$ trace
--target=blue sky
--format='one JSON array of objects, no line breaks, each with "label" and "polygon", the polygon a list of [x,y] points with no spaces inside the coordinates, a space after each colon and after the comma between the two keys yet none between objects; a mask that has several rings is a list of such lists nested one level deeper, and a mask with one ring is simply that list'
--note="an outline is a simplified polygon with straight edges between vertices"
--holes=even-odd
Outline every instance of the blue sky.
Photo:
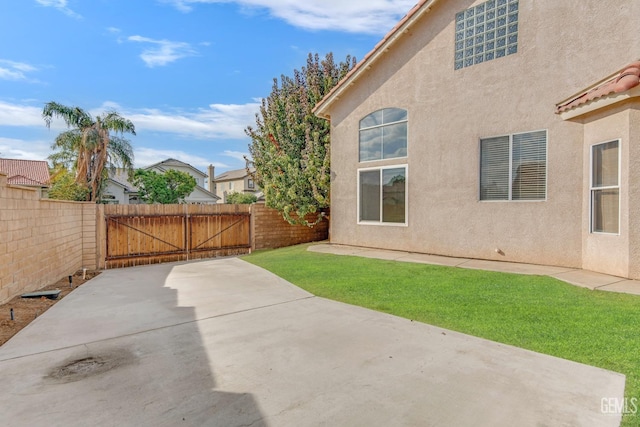
[{"label": "blue sky", "polygon": [[0,6],[0,157],[24,159],[47,159],[52,141],[65,128],[62,120],[55,120],[49,131],[41,117],[42,107],[50,101],[83,108],[95,116],[113,108],[134,123],[138,135],[130,137],[138,168],[172,157],[187,162],[204,171],[209,163],[216,165],[216,173],[245,166],[241,156],[248,153],[249,140],[243,132],[246,127],[254,124],[260,100],[270,94],[274,78],[305,66],[308,53],[333,53],[337,62],[350,54],[360,60],[410,9],[417,0],[41,0],[3,0]]}]

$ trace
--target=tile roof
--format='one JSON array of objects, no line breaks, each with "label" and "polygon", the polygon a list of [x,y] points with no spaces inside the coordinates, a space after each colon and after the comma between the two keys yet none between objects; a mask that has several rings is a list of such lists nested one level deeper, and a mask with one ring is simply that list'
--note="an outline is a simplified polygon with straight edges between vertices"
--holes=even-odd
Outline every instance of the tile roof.
[{"label": "tile roof", "polygon": [[556,113],[559,114],[565,112],[599,98],[609,95],[623,93],[640,85],[640,61],[636,61],[626,66],[622,70],[611,77],[605,79],[592,87],[573,97],[568,100],[556,105]]},{"label": "tile roof", "polygon": [[48,187],[50,183],[50,178],[48,164],[46,161],[32,160],[8,159],[0,158],[0,172],[7,174],[7,184],[34,186]]},{"label": "tile roof", "polygon": [[[235,180],[242,179],[249,175],[246,168],[241,169],[233,170],[225,172],[215,177],[214,182],[220,181]],[[255,172],[255,168],[251,168],[251,173]]]}]

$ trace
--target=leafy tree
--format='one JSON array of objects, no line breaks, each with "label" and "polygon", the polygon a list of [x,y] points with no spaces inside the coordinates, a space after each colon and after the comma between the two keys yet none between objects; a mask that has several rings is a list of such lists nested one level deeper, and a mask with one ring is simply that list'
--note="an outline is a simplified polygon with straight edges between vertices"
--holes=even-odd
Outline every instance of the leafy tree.
[{"label": "leafy tree", "polygon": [[[322,61],[318,55],[309,54],[306,67],[294,71],[292,77],[282,75],[279,81],[275,78],[269,98],[263,99],[260,111],[256,116],[256,128],[248,127],[245,131],[252,141],[249,147],[255,172],[255,180],[264,192],[266,205],[279,210],[289,223],[313,226],[322,220],[321,209],[329,206],[330,168],[330,123],[314,115],[312,109],[355,65],[355,59],[347,56],[345,62],[335,63],[331,52]],[[304,217],[316,213],[309,220]]]},{"label": "leafy tree", "polygon": [[140,198],[147,203],[174,204],[183,203],[185,198],[193,191],[196,186],[196,182],[195,178],[185,172],[170,169],[163,173],[141,169],[137,169],[134,173],[132,183],[138,188]]},{"label": "leafy tree", "polygon": [[80,201],[86,201],[88,190],[87,188],[76,183],[74,174],[68,170],[64,165],[58,165],[52,170],[51,187],[48,194],[50,199],[54,199]]},{"label": "leafy tree", "polygon": [[228,194],[226,200],[226,204],[251,204],[256,202],[257,198],[254,194],[250,193],[245,193],[233,192]]},{"label": "leafy tree", "polygon": [[[60,133],[51,147],[56,151],[49,158],[55,165],[61,164],[75,171],[75,183],[87,189],[86,200],[94,201],[99,200],[102,189],[107,176],[107,168],[121,167],[131,171],[133,163],[133,151],[129,141],[121,136],[125,133],[135,134],[135,128],[132,122],[122,117],[115,111],[108,112],[95,118],[79,107],[70,107],[54,102],[50,102],[45,105],[42,115],[48,128],[54,117],[63,119],[70,130]],[[117,135],[110,135],[112,131]]]}]

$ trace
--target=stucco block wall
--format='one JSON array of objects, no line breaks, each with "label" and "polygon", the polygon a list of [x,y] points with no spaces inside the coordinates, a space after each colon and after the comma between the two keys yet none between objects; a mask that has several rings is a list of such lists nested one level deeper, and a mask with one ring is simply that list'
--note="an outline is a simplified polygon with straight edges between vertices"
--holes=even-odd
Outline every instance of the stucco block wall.
[{"label": "stucco block wall", "polygon": [[[22,293],[36,290],[75,272],[84,267],[95,269],[95,231],[92,238],[82,239],[87,230],[95,228],[95,205],[76,202],[55,201],[46,199],[41,200],[37,190],[7,185],[5,175],[0,174],[0,303],[4,303],[13,297]],[[91,263],[91,253],[93,253],[93,263]],[[84,213],[94,211],[93,215]],[[88,254],[85,259],[83,253]]]},{"label": "stucco block wall", "polygon": [[[556,103],[634,60],[640,50],[637,28],[640,24],[640,3],[594,0],[519,0],[518,53],[454,71],[454,14],[484,1],[440,1],[413,26],[331,106],[332,142],[332,197],[331,242],[455,256],[578,267],[582,266],[584,195],[584,129],[582,124],[563,120],[554,112]],[[479,201],[479,139],[483,138],[538,130],[547,130],[547,197],[545,201]],[[357,212],[358,194],[357,184],[358,168],[407,164],[408,226],[370,225],[358,224]],[[408,110],[408,158],[367,162],[358,162],[358,121],[372,112],[391,106]],[[616,38],[601,37],[615,28]],[[569,17],[581,26],[567,25]]]},{"label": "stucco block wall", "polygon": [[251,209],[252,217],[252,250],[284,247],[309,242],[326,240],[328,237],[328,220],[323,220],[312,228],[302,225],[297,225],[293,226],[283,219],[282,214],[275,210],[267,207],[263,204],[253,204]]}]

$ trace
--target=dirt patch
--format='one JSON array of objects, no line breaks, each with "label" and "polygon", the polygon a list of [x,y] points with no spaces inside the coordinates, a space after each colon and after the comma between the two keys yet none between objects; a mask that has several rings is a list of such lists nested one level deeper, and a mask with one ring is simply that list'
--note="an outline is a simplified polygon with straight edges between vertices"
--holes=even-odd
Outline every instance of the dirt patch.
[{"label": "dirt patch", "polygon": [[60,366],[53,368],[45,379],[57,383],[65,383],[79,381],[88,377],[104,373],[118,367],[134,363],[136,358],[129,350],[112,350],[103,354],[93,355],[78,359],[69,360]]},{"label": "dirt patch", "polygon": [[[80,271],[72,276],[72,288],[67,277],[57,282],[39,289],[38,291],[53,290],[60,290],[61,292],[56,300],[47,299],[46,297],[36,298],[22,298],[18,296],[4,304],[0,305],[0,346],[4,344],[8,340],[35,319],[79,286],[99,274],[99,272],[87,272],[84,280],[83,273]],[[14,320],[11,320],[11,309],[13,309],[13,314]]]}]

